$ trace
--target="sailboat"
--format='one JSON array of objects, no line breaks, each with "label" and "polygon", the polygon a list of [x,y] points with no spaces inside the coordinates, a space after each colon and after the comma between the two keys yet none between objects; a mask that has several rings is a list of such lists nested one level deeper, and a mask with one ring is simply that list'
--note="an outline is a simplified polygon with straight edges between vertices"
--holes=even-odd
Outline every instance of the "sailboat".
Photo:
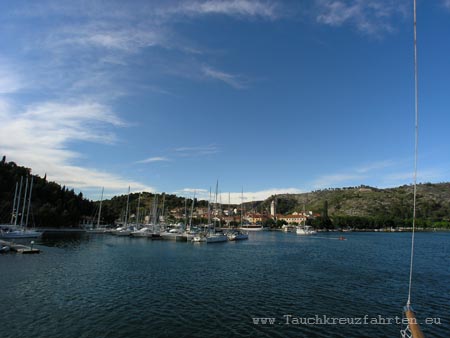
[{"label": "sailboat", "polygon": [[141,193],[139,193],[137,210],[136,213],[136,227],[137,229],[131,232],[131,236],[134,237],[151,237],[153,233],[152,229],[149,229],[151,228],[140,223],[140,209]]},{"label": "sailboat", "polygon": [[244,210],[243,212],[244,207],[243,196],[243,191],[242,189],[241,196],[241,221],[240,230],[245,231],[266,231],[270,229],[268,227],[264,227],[264,225],[260,224],[254,224],[256,223],[248,224],[244,224],[243,219]]},{"label": "sailboat", "polygon": [[[196,236],[191,241],[198,242],[215,243],[224,242],[228,241],[228,237],[222,232],[216,232],[216,227],[217,217],[214,217],[211,228],[209,223],[208,225],[207,232],[202,237],[200,234]],[[218,203],[218,180],[216,183],[215,200],[214,207],[217,214],[216,216],[219,216]],[[208,215],[210,215],[210,208],[209,208],[208,212],[209,211]]]},{"label": "sailboat", "polygon": [[[232,241],[235,240],[245,240],[249,238],[248,233],[238,229],[235,229],[227,233],[228,239]],[[243,207],[241,207],[241,230],[243,226]],[[241,200],[243,206],[243,192],[242,190]]]},{"label": "sailboat", "polygon": [[418,151],[418,73],[417,50],[417,25],[416,8],[417,10],[416,0],[413,0],[414,24],[414,85],[415,129],[415,153],[414,160],[413,209],[413,220],[411,242],[411,248],[409,276],[408,296],[406,304],[404,307],[403,312],[404,318],[406,318],[408,323],[405,329],[400,330],[401,338],[423,338],[425,337],[419,325],[412,307],[411,297],[413,270],[414,248],[416,217],[417,186],[417,173]]},{"label": "sailboat", "polygon": [[215,205],[214,205],[217,217],[214,217],[213,224],[213,226],[206,235],[206,243],[213,243],[224,242],[228,241],[228,237],[222,232],[216,232],[216,225],[217,219],[220,215],[219,214],[220,212],[218,206],[219,206],[218,199],[218,181],[216,182],[215,201]]},{"label": "sailboat", "polygon": [[125,221],[123,226],[116,229],[111,233],[117,236],[129,236],[134,229],[128,226],[128,221],[129,205],[130,187],[128,187],[128,191],[126,207],[125,216]]},{"label": "sailboat", "polygon": [[103,227],[100,227],[101,216],[103,199],[104,189],[105,188],[102,188],[101,197],[99,207],[99,211],[97,217],[97,221],[96,225],[92,229],[88,229],[88,233],[95,233],[99,234],[104,233],[108,230],[107,229]]},{"label": "sailboat", "polygon": [[306,219],[305,207],[304,205],[303,212],[303,224],[297,226],[296,229],[296,234],[299,235],[313,235],[317,233],[311,226],[307,226],[306,223]]},{"label": "sailboat", "polygon": [[26,179],[23,201],[22,211],[20,214],[20,226],[18,223],[21,199],[23,181],[23,177],[21,177],[19,192],[17,192],[18,188],[18,184],[16,183],[15,193],[14,198],[13,205],[13,209],[11,219],[11,224],[7,225],[2,225],[0,229],[0,238],[7,239],[17,239],[38,238],[42,236],[42,232],[34,231],[36,230],[27,229],[31,205],[32,190],[33,186],[34,178],[35,177],[31,176],[31,180],[29,192],[28,191],[28,176]]}]

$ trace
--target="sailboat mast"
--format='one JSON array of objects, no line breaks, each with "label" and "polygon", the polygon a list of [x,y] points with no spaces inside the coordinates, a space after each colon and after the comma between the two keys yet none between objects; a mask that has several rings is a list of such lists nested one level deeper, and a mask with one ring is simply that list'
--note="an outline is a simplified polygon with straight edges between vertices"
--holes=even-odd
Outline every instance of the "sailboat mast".
[{"label": "sailboat mast", "polygon": [[243,226],[243,212],[244,204],[243,200],[244,202],[243,192],[243,188],[242,186],[241,197],[241,229]]},{"label": "sailboat mast", "polygon": [[16,201],[17,197],[18,186],[18,182],[16,182],[14,198],[13,203],[13,207],[12,211],[10,224],[12,224],[14,220],[15,216]]},{"label": "sailboat mast", "polygon": [[192,225],[193,210],[194,210],[195,197],[196,191],[194,191],[194,192],[191,208],[190,218],[189,223],[189,227],[193,226]]},{"label": "sailboat mast", "polygon": [[162,209],[161,212],[162,220],[165,224],[166,219],[165,221],[165,193],[163,193]]},{"label": "sailboat mast", "polygon": [[210,189],[208,203],[208,227],[211,223],[211,186]]},{"label": "sailboat mast", "polygon": [[24,193],[22,209],[20,225],[22,227],[24,223],[23,224],[24,219],[24,215],[26,206],[27,195],[28,191],[28,176],[26,179],[25,189]]},{"label": "sailboat mast", "polygon": [[215,198],[215,203],[214,210],[215,215],[213,224],[214,230],[215,231],[216,224],[216,220],[218,216],[218,184],[218,180],[216,181]]},{"label": "sailboat mast", "polygon": [[17,198],[17,203],[16,214],[14,224],[16,227],[17,223],[19,214],[20,206],[20,202],[22,189],[23,181],[23,177],[21,177],[19,189],[19,192]]},{"label": "sailboat mast", "polygon": [[231,202],[230,193],[229,191],[228,198],[228,227],[230,227],[230,221],[231,217],[230,219],[231,213]]},{"label": "sailboat mast", "polygon": [[100,200],[99,210],[97,222],[97,228],[99,228],[101,216],[102,204],[104,189],[104,187],[102,187],[101,199]]},{"label": "sailboat mast", "polygon": [[152,216],[153,220],[153,224],[156,225],[158,220],[158,198],[159,200],[158,195],[155,194],[155,196],[153,202],[153,212]]},{"label": "sailboat mast", "polygon": [[126,206],[125,221],[125,227],[126,227],[128,223],[127,224],[128,220],[129,204],[130,189],[130,185],[128,189],[127,200]]},{"label": "sailboat mast", "polygon": [[140,209],[141,193],[139,193],[138,202],[137,208],[136,219],[136,225],[139,224],[140,212],[139,213]]},{"label": "sailboat mast", "polygon": [[185,226],[187,226],[187,216],[188,218],[187,213],[187,199],[185,196],[184,210]]},{"label": "sailboat mast", "polygon": [[29,216],[31,205],[31,200],[33,187],[34,177],[35,176],[31,176],[31,181],[29,195],[27,211],[25,225],[27,228],[28,224]]}]

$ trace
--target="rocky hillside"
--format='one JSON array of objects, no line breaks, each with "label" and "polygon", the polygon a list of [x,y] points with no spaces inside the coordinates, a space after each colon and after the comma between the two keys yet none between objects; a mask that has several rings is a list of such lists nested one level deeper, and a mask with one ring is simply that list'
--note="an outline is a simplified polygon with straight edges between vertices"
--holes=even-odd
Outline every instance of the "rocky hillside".
[{"label": "rocky hillside", "polygon": [[[277,213],[288,213],[296,211],[302,211],[304,207],[317,213],[322,213],[325,201],[328,201],[328,213],[329,217],[339,216],[384,217],[399,219],[410,219],[412,215],[413,193],[413,186],[405,185],[397,188],[381,189],[365,186],[335,189],[328,189],[300,194],[287,194],[272,196],[259,206],[268,211],[271,201],[275,199],[277,204]],[[425,183],[417,186],[417,217],[434,221],[450,220],[450,183],[441,183],[437,184]]]}]

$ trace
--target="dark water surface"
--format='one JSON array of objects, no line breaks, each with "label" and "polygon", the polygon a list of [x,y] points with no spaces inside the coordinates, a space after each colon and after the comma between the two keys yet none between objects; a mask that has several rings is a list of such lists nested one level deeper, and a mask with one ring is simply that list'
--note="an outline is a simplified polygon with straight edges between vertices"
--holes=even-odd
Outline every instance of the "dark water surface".
[{"label": "dark water surface", "polygon": [[[250,241],[209,244],[194,244],[97,235],[86,236],[76,239],[45,240],[39,247],[44,251],[39,255],[0,255],[0,337],[7,338],[152,337],[346,337],[399,337],[400,324],[385,324],[331,325],[332,318],[377,318],[394,318],[400,315],[407,296],[409,266],[410,233],[346,233],[347,241],[336,240],[337,234],[323,234],[313,237],[301,237],[291,233],[266,232],[251,234]],[[416,237],[416,256],[412,303],[421,321],[430,318],[440,319],[441,324],[421,326],[428,337],[450,338],[450,233],[418,233]],[[324,325],[299,323],[296,319],[310,317],[315,320],[327,316],[330,324]],[[253,317],[274,317],[275,324],[254,324]]]}]

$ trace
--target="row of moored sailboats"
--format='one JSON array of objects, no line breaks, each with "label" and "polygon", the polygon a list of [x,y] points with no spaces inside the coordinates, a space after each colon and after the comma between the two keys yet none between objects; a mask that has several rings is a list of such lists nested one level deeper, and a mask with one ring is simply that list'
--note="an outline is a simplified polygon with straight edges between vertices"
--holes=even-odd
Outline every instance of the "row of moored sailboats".
[{"label": "row of moored sailboats", "polygon": [[[248,232],[242,230],[243,227],[242,222],[243,217],[241,211],[241,229],[237,227],[217,230],[216,219],[211,222],[211,209],[209,206],[209,221],[207,225],[192,226],[192,216],[194,208],[195,198],[195,194],[192,201],[190,217],[187,221],[187,207],[185,204],[185,212],[186,218],[184,224],[180,223],[176,225],[167,225],[158,223],[158,219],[157,200],[155,199],[153,203],[152,218],[149,224],[128,224],[129,200],[130,188],[128,192],[126,209],[124,223],[120,226],[114,229],[100,228],[100,217],[103,194],[100,203],[97,227],[88,232],[100,233],[104,232],[119,236],[144,237],[154,239],[162,239],[166,240],[214,243],[239,240],[244,240],[249,239]],[[217,185],[216,188],[216,201],[213,205],[217,208]],[[139,212],[140,196],[138,202],[138,212]],[[139,214],[135,217],[139,220]]]}]

